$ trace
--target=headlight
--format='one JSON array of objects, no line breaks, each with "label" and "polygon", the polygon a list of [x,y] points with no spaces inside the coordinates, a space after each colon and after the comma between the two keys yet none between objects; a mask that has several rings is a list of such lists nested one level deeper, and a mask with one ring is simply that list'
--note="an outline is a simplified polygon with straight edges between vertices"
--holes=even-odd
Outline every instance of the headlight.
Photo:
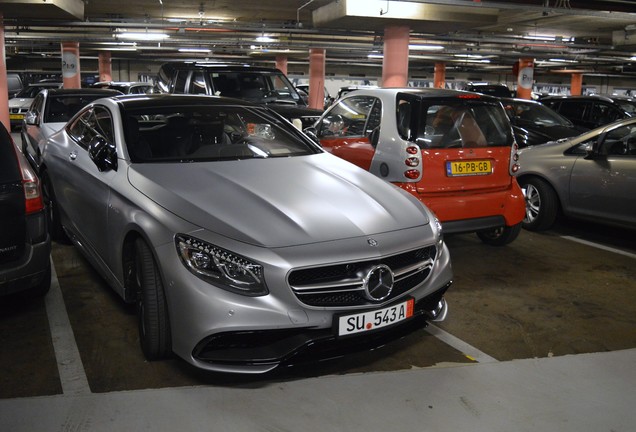
[{"label": "headlight", "polygon": [[432,225],[434,226],[436,242],[436,247],[439,255],[440,257],[443,250],[443,232],[442,225],[438,218],[435,217]]},{"label": "headlight", "polygon": [[263,269],[261,265],[255,263],[244,257],[195,238],[181,234],[177,234],[175,240],[178,254],[183,264],[196,276],[220,288],[239,294],[250,296],[259,296],[267,294],[268,292],[263,276]]}]

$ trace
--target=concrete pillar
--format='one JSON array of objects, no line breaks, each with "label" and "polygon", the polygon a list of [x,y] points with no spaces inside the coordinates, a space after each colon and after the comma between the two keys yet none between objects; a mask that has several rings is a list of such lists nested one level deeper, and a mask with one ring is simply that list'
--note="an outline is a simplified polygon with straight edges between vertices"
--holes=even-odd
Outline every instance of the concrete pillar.
[{"label": "concrete pillar", "polygon": [[309,107],[322,110],[324,109],[324,92],[325,74],[326,50],[321,48],[310,48],[310,55],[309,92]]},{"label": "concrete pillar", "polygon": [[112,74],[111,53],[106,51],[105,51],[103,52],[99,52],[98,59],[99,77],[99,81],[103,82],[107,82],[112,81]]},{"label": "concrete pillar", "polygon": [[434,87],[437,88],[445,88],[445,63],[443,62],[437,62],[435,63],[434,72]]},{"label": "concrete pillar", "polygon": [[61,42],[62,58],[62,65],[63,87],[66,88],[81,88],[80,60],[79,49],[79,42]]},{"label": "concrete pillar", "polygon": [[583,74],[581,73],[573,73],[571,77],[571,95],[581,95],[582,93],[582,84]]},{"label": "concrete pillar", "polygon": [[11,130],[8,106],[8,84],[7,79],[6,56],[4,30],[3,16],[0,12],[0,120],[9,133]]},{"label": "concrete pillar", "polygon": [[382,87],[406,87],[408,82],[409,42],[410,27],[406,26],[387,26],[384,32],[384,53],[382,73]]},{"label": "concrete pillar", "polygon": [[283,74],[287,75],[288,71],[288,60],[287,56],[281,55],[277,56],[276,57],[276,68],[280,70],[284,73]]},{"label": "concrete pillar", "polygon": [[523,99],[532,99],[531,94],[534,80],[533,76],[534,58],[519,58],[519,63],[517,81],[517,88],[516,97]]}]

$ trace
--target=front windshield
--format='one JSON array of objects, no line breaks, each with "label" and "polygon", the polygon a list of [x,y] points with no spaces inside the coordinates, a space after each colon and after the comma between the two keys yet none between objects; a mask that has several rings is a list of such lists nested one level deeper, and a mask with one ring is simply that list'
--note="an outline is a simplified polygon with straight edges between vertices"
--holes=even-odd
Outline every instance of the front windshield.
[{"label": "front windshield", "polygon": [[636,116],[636,101],[624,100],[617,100],[617,102],[622,109],[626,112],[633,117],[634,116]]},{"label": "front windshield", "polygon": [[292,105],[300,105],[304,104],[299,94],[285,76],[281,73],[265,71],[251,71],[247,70],[238,72],[210,72],[210,80],[214,89],[214,95],[236,98],[261,104],[266,103],[284,103]]},{"label": "front windshield", "polygon": [[515,102],[508,102],[504,104],[507,113],[510,118],[518,122],[535,124],[535,125],[548,127],[553,126],[559,126],[572,127],[572,123],[567,119],[546,106],[535,103],[528,103],[513,101]]},{"label": "front windshield", "polygon": [[234,106],[172,106],[168,107],[147,107],[143,109],[128,109],[125,114],[126,143],[132,162],[188,162],[274,158],[300,156],[318,153],[322,151],[293,126],[262,108]]}]

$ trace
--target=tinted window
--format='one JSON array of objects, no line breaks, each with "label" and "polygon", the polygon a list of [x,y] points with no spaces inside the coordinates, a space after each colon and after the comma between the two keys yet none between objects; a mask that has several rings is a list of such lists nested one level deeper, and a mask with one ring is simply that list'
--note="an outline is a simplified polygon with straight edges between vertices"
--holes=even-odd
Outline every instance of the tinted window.
[{"label": "tinted window", "polygon": [[190,72],[186,70],[182,70],[177,72],[177,75],[174,84],[174,90],[173,88],[174,93],[186,93],[186,84],[189,73]]},{"label": "tinted window", "polygon": [[614,156],[636,156],[636,126],[631,125],[615,128],[607,133],[602,144],[601,153]]},{"label": "tinted window", "polygon": [[506,112],[510,118],[518,122],[535,124],[541,126],[572,126],[571,122],[551,109],[543,105],[535,103],[527,103],[515,101],[505,102]]},{"label": "tinted window", "polygon": [[600,126],[601,125],[607,124],[624,117],[623,113],[613,106],[603,102],[595,102],[591,111],[590,120],[591,121]]},{"label": "tinted window", "polygon": [[82,108],[91,102],[105,96],[103,95],[84,95],[80,96],[60,95],[49,95],[46,108],[44,114],[44,122],[66,122]]},{"label": "tinted window", "polygon": [[381,104],[379,99],[369,96],[355,96],[340,101],[330,109],[329,113],[322,119],[318,133],[319,137],[360,137],[367,136],[372,132],[375,127],[379,126],[381,117]]},{"label": "tinted window", "polygon": [[505,112],[499,104],[463,99],[450,99],[441,103],[424,100],[419,121],[417,143],[422,148],[484,147],[489,146],[510,146],[513,141],[510,124]]},{"label": "tinted window", "polygon": [[584,119],[585,117],[586,108],[589,104],[589,102],[582,100],[562,100],[558,112],[569,119]]},{"label": "tinted window", "polygon": [[237,98],[259,103],[269,103],[274,102],[296,104],[304,104],[300,96],[293,86],[282,73],[259,71],[231,72],[221,71],[211,71],[209,76],[215,95]]},{"label": "tinted window", "polygon": [[126,111],[125,128],[126,146],[133,162],[187,162],[286,157],[299,156],[319,153],[320,149],[307,139],[294,127],[263,109],[234,106],[200,106],[186,107],[180,106],[165,108],[148,107],[143,109],[130,109]]}]

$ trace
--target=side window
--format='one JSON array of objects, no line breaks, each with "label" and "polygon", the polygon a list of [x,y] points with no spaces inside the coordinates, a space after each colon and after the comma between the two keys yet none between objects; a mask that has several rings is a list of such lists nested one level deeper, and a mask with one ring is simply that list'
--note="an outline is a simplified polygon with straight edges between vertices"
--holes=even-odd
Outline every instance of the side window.
[{"label": "side window", "polygon": [[192,75],[190,81],[189,89],[188,93],[193,94],[206,94],[206,86],[204,74],[202,71],[195,71]]},{"label": "side window", "polygon": [[616,108],[610,105],[603,102],[595,102],[592,110],[592,114],[590,120],[595,124],[599,126],[607,124],[619,119],[623,117],[622,113]]},{"label": "side window", "polygon": [[574,120],[580,120],[584,119],[587,102],[585,101],[569,100],[561,101],[560,111],[558,112],[567,118]]},{"label": "side window", "polygon": [[632,126],[622,126],[609,131],[606,135],[601,146],[601,154],[605,154],[609,156],[636,156],[636,127]]},{"label": "side window", "polygon": [[91,141],[97,136],[101,136],[110,143],[114,143],[114,138],[112,120],[110,114],[106,109],[99,107],[95,107],[87,110],[83,113],[68,127],[67,131],[72,138],[82,147],[87,149]]},{"label": "side window", "polygon": [[[372,130],[371,123],[380,123],[378,112],[373,110],[374,106],[378,105],[377,109],[381,109],[379,102],[376,98],[369,96],[354,96],[340,101],[332,107],[326,116],[322,120],[318,132],[318,137],[366,137]],[[368,121],[370,116],[372,121]]]},{"label": "side window", "polygon": [[180,70],[179,72],[178,70],[176,77],[173,92],[176,93],[181,94],[186,93],[186,84],[188,76],[190,71],[184,70]]},{"label": "side window", "polygon": [[413,136],[412,131],[412,111],[411,104],[406,100],[397,100],[396,121],[398,133],[402,139],[407,140],[412,140]]},{"label": "side window", "polygon": [[32,103],[29,109],[29,111],[33,112],[34,113],[40,118],[41,113],[43,104],[44,96],[43,94],[38,94]]}]

